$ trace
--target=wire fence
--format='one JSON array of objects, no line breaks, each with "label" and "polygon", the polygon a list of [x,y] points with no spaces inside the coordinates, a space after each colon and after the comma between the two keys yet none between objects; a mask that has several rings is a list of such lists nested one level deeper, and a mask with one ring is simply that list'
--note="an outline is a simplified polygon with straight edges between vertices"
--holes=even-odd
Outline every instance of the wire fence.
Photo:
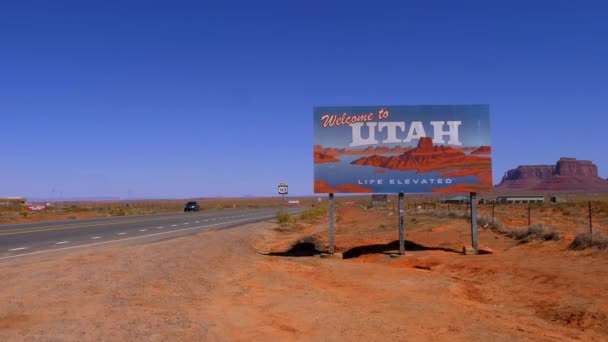
[{"label": "wire fence", "polygon": [[[572,234],[598,232],[608,233],[608,200],[593,200],[591,201],[583,201],[560,203],[543,202],[539,203],[522,203],[518,204],[504,203],[498,203],[494,201],[480,201],[477,205],[477,218],[489,222],[499,224],[507,229],[526,229],[532,226],[538,225],[567,234]],[[453,217],[470,217],[471,207],[465,200],[460,203],[449,202],[440,198],[422,197],[407,197],[403,208],[409,212],[423,212]],[[397,196],[390,195],[386,207],[392,210],[397,210]],[[371,207],[371,203],[367,197],[367,205]]]}]

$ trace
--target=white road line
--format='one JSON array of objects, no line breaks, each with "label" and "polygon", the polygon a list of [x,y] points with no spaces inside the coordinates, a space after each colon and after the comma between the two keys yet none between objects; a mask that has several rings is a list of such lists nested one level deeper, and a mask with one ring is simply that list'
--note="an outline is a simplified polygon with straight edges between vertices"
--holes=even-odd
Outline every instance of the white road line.
[{"label": "white road line", "polygon": [[122,233],[118,233],[118,235],[124,235],[128,233],[125,232],[120,232]]},{"label": "white road line", "polygon": [[195,221],[195,223],[199,223],[199,221]]},{"label": "white road line", "polygon": [[15,251],[27,249],[27,247],[21,247],[17,248],[9,249],[9,251]]},{"label": "white road line", "polygon": [[185,223],[182,225],[189,225],[189,223]]},{"label": "white road line", "polygon": [[266,215],[265,216],[251,217],[249,218],[214,224],[212,224],[205,226],[190,227],[181,229],[139,236],[125,238],[107,241],[92,243],[81,245],[67,247],[33,252],[14,255],[10,256],[0,257],[0,260],[15,258],[25,256],[54,252],[64,250],[80,248],[111,243],[130,240],[137,239],[173,233],[182,231],[193,230],[203,228],[246,221],[258,219],[267,219],[274,218],[275,214],[270,216]]},{"label": "white road line", "polygon": [[176,227],[178,225],[173,224],[175,225],[171,225],[171,227]]},{"label": "white road line", "polygon": [[157,229],[164,229],[164,227],[160,226],[162,227],[157,227]]},{"label": "white road line", "polygon": [[59,242],[54,243],[57,245],[69,243],[69,241],[63,241]]},{"label": "white road line", "polygon": [[141,229],[138,231],[143,232],[147,231],[147,229]]},{"label": "white road line", "polygon": [[91,239],[99,239],[102,237],[98,236],[93,236],[95,237],[91,237]]}]

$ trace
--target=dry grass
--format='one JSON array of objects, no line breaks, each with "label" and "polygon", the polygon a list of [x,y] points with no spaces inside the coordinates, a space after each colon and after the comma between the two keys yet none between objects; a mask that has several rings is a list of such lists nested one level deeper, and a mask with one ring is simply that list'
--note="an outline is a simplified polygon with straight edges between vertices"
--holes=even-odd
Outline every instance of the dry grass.
[{"label": "dry grass", "polygon": [[581,250],[593,247],[599,249],[604,249],[608,248],[608,235],[596,232],[592,234],[586,233],[579,233],[572,242],[569,247],[570,249],[577,250]]},{"label": "dry grass", "polygon": [[518,230],[514,229],[507,232],[506,236],[514,239],[519,240],[524,243],[534,240],[557,241],[560,239],[560,233],[552,229],[547,228],[541,224],[536,224],[526,228],[528,229]]}]

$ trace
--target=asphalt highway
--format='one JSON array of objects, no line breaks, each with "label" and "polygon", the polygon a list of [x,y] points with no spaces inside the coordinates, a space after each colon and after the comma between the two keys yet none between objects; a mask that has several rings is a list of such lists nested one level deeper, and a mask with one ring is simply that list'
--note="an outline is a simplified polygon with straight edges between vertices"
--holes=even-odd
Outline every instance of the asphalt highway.
[{"label": "asphalt highway", "polygon": [[[203,230],[228,228],[275,218],[277,209],[240,209],[206,210],[194,213],[179,213],[115,217],[20,224],[0,225],[0,261],[30,255],[50,253],[56,251],[97,246],[125,241],[134,242],[151,242],[199,232]],[[302,210],[297,208],[288,208],[289,212],[295,213]]]}]

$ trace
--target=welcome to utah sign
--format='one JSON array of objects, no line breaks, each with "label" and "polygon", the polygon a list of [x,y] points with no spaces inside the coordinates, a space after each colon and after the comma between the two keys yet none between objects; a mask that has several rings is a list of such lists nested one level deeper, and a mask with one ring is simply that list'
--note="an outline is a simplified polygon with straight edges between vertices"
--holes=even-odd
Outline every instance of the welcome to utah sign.
[{"label": "welcome to utah sign", "polygon": [[348,107],[314,107],[314,193],[394,193],[399,192],[414,193],[437,192],[477,192],[492,189],[492,173],[489,113],[489,105],[431,105],[427,106],[370,106]]}]

